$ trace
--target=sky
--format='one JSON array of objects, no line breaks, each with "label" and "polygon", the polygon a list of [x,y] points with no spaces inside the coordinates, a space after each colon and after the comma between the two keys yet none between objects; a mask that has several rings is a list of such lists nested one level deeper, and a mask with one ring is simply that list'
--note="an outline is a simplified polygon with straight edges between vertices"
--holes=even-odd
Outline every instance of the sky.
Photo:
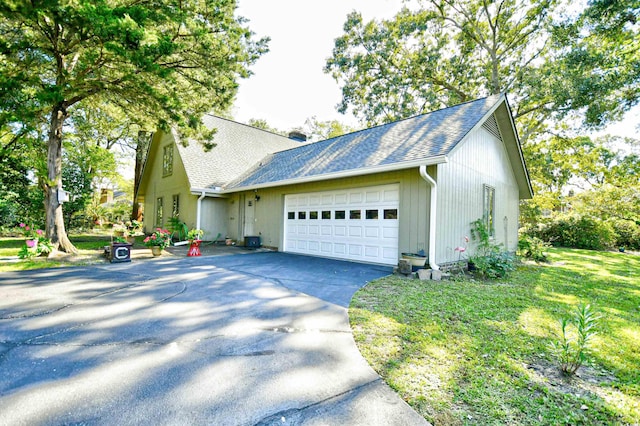
[{"label": "sky", "polygon": [[[361,12],[365,21],[390,18],[402,8],[403,0],[326,0],[322,1],[280,0],[239,0],[238,15],[249,19],[248,26],[255,33],[257,38],[267,36],[271,38],[269,45],[270,51],[262,56],[251,69],[254,74],[250,78],[241,80],[235,104],[231,112],[235,120],[246,123],[251,119],[265,119],[268,125],[279,130],[288,131],[304,125],[306,119],[315,116],[319,121],[337,120],[356,128],[360,127],[352,115],[344,115],[337,112],[336,105],[341,101],[341,92],[337,82],[330,75],[323,72],[326,61],[331,55],[335,39],[343,34],[343,25],[348,14],[354,10]],[[622,120],[597,134],[608,133],[640,139],[640,107],[636,107]]]},{"label": "sky", "polygon": [[238,15],[249,19],[248,27],[259,37],[267,36],[271,38],[269,45],[270,51],[262,56],[252,68],[254,75],[241,81],[232,115],[236,121],[246,122],[250,119],[265,119],[270,126],[285,131],[302,126],[307,118],[315,116],[322,121],[335,120],[356,126],[355,118],[338,113],[335,106],[342,100],[340,88],[331,75],[323,73],[326,60],[332,53],[335,39],[343,34],[343,25],[348,14],[354,10],[361,12],[365,20],[390,18],[402,8],[402,0],[335,0],[313,1],[287,0],[239,0]]}]

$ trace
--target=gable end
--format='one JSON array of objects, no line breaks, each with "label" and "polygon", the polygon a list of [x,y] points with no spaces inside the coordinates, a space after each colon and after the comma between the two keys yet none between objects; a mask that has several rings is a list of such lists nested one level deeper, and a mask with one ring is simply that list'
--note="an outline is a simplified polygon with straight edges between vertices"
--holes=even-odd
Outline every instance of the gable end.
[{"label": "gable end", "polygon": [[486,119],[482,125],[482,129],[483,128],[501,141],[504,142],[503,138],[502,137],[496,120],[494,114],[490,114],[492,115]]}]

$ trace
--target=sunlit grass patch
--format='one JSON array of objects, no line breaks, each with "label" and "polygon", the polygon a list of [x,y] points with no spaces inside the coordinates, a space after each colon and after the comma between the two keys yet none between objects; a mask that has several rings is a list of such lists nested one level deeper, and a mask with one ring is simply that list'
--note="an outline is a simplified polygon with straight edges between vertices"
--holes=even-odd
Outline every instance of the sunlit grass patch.
[{"label": "sunlit grass patch", "polygon": [[[389,277],[371,283],[354,296],[350,312],[355,339],[363,355],[387,382],[424,417],[437,424],[613,424],[636,423],[640,421],[640,334],[640,281],[631,277],[640,277],[640,263],[637,256],[620,253],[602,253],[583,250],[551,249],[551,265],[523,266],[509,280],[497,283],[469,281],[426,282]],[[587,365],[578,370],[578,377],[569,382],[561,375],[549,347],[559,331],[559,319],[570,314],[578,303],[589,303],[603,315],[593,345],[593,353]]]}]

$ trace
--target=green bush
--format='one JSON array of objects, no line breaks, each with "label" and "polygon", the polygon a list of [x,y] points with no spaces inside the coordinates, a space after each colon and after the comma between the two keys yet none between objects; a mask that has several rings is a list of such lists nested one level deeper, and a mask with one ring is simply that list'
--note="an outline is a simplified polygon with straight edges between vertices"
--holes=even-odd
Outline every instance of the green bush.
[{"label": "green bush", "polygon": [[565,215],[561,215],[556,218],[536,231],[531,231],[533,235],[556,246],[572,248],[598,250],[603,250],[614,246],[616,241],[616,235],[611,225],[598,219],[592,218],[587,216]]},{"label": "green bush", "polygon": [[615,247],[623,247],[629,249],[633,249],[637,250],[640,249],[640,225],[632,221],[626,220],[615,220],[610,222],[616,235]]},{"label": "green bush", "polygon": [[533,260],[537,262],[549,262],[545,250],[549,249],[549,244],[536,237],[525,234],[520,236],[518,243],[518,250],[517,254],[522,257]]},{"label": "green bush", "polygon": [[474,273],[485,279],[494,279],[507,277],[508,273],[515,269],[515,259],[511,254],[504,251],[501,245],[496,245],[491,242],[490,235],[484,221],[481,219],[472,222],[471,236],[473,240],[477,242],[476,253],[468,259],[474,267]]}]

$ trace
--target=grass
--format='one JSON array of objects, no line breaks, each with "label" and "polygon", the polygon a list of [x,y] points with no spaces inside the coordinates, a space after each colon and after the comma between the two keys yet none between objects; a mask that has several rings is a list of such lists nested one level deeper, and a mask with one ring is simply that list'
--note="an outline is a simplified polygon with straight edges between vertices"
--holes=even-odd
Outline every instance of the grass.
[{"label": "grass", "polygon": [[[428,420],[435,424],[635,424],[640,422],[640,268],[640,255],[560,249],[550,249],[550,265],[523,265],[507,280],[496,282],[481,282],[468,279],[437,282],[388,277],[373,282],[355,294],[349,312],[355,339],[362,354],[391,387]],[[589,363],[578,370],[578,376],[572,379],[563,378],[549,348],[550,342],[558,339],[560,317],[572,315],[578,303],[589,303],[602,315]]]},{"label": "grass", "polygon": [[[85,265],[102,261],[102,254],[104,246],[110,243],[111,239],[110,235],[86,233],[82,234],[70,235],[70,239],[79,252],[77,256],[50,258],[41,257],[17,261],[8,258],[17,256],[21,248],[25,243],[24,238],[5,237],[0,239],[0,272],[69,266],[70,265]],[[136,245],[141,244],[141,238],[137,237],[136,241]]]}]

